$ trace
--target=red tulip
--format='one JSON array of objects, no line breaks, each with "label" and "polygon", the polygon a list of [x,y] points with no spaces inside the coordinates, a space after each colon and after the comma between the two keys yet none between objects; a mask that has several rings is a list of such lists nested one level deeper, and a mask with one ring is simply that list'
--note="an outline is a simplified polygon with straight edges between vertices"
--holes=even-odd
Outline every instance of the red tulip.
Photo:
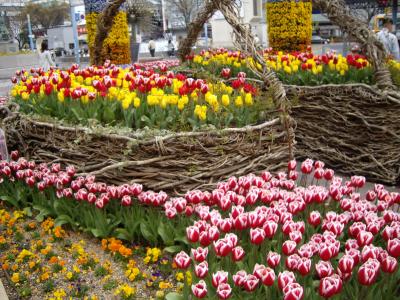
[{"label": "red tulip", "polygon": [[198,247],[197,249],[193,249],[193,247],[191,250],[193,257],[196,262],[204,262],[208,255],[208,248],[204,248]]},{"label": "red tulip", "polygon": [[390,255],[396,258],[398,258],[400,255],[400,239],[396,238],[388,240],[387,246],[387,250]]},{"label": "red tulip", "polygon": [[334,175],[334,171],[331,169],[325,169],[324,173],[323,177],[324,175],[325,180],[329,181],[330,179],[331,181]]},{"label": "red tulip", "polygon": [[293,241],[288,240],[284,242],[282,246],[282,252],[286,255],[288,256],[294,253],[296,249],[297,243]]},{"label": "red tulip", "polygon": [[205,230],[205,231],[200,232],[199,237],[199,241],[201,245],[201,246],[205,247],[211,244],[212,241],[209,236],[208,231]]},{"label": "red tulip", "polygon": [[380,262],[375,259],[370,259],[362,265],[361,266],[358,271],[358,280],[360,284],[368,286],[372,285],[376,281],[379,274]]},{"label": "red tulip", "polygon": [[195,273],[198,278],[202,279],[206,277],[208,273],[208,265],[207,261],[204,261],[199,264],[195,266]]},{"label": "red tulip", "polygon": [[248,274],[246,277],[245,282],[243,284],[244,289],[249,292],[250,292],[254,291],[257,287],[259,283],[259,279],[255,276],[251,274]]},{"label": "red tulip", "polygon": [[334,270],[330,262],[328,261],[319,261],[315,266],[316,271],[318,275],[321,279],[332,275]]},{"label": "red tulip", "polygon": [[252,229],[254,228],[250,229],[250,237],[251,243],[255,244],[256,245],[260,245],[264,240],[266,235],[264,230],[260,228],[258,228]]},{"label": "red tulip", "polygon": [[296,169],[297,162],[295,161],[297,160],[291,160],[290,162],[289,160],[288,166],[288,170],[291,171]]},{"label": "red tulip", "polygon": [[174,261],[178,268],[181,269],[186,269],[190,266],[191,260],[190,256],[185,252],[184,251],[181,251],[174,257]]},{"label": "red tulip", "polygon": [[188,241],[192,243],[196,243],[199,239],[200,233],[198,228],[194,226],[190,226],[186,228],[186,234]]},{"label": "red tulip", "polygon": [[308,223],[313,226],[318,226],[321,222],[321,216],[319,212],[317,211],[312,211],[309,216],[308,219]]},{"label": "red tulip", "polygon": [[236,261],[241,261],[244,257],[245,256],[245,252],[242,247],[238,246],[234,248],[233,247],[232,253],[232,257],[233,261],[238,262]]},{"label": "red tulip", "polygon": [[268,286],[272,286],[275,280],[275,274],[274,270],[268,267],[266,267],[263,265],[256,264],[256,265],[254,268],[253,275],[255,275],[263,284]]},{"label": "red tulip", "polygon": [[326,277],[321,280],[319,286],[319,294],[324,298],[329,298],[335,295],[340,293],[342,288],[342,281],[338,275],[334,275],[332,276]]},{"label": "red tulip", "polygon": [[388,256],[382,260],[381,263],[381,267],[383,272],[388,273],[393,273],[396,271],[398,263],[396,259],[397,258],[395,258],[391,256]]},{"label": "red tulip", "polygon": [[282,290],[288,285],[295,282],[296,281],[294,273],[289,271],[285,271],[281,273],[279,273],[278,278],[278,287]]},{"label": "red tulip", "polygon": [[312,170],[313,167],[312,164],[307,161],[306,161],[302,163],[301,167],[301,171],[305,174],[310,174]]},{"label": "red tulip", "polygon": [[303,299],[304,295],[304,291],[302,286],[299,284],[294,282],[289,284],[283,289],[284,295],[283,299],[286,300],[299,300]]},{"label": "red tulip", "polygon": [[287,269],[291,271],[295,271],[297,268],[300,261],[300,256],[296,254],[292,254],[286,258],[285,265]]},{"label": "red tulip", "polygon": [[289,239],[293,241],[297,243],[295,244],[299,244],[300,243],[302,239],[302,235],[301,232],[297,231],[293,231],[289,233]]},{"label": "red tulip", "polygon": [[353,257],[349,255],[345,255],[341,257],[339,261],[338,268],[344,273],[351,273],[355,265]]},{"label": "red tulip", "polygon": [[228,273],[224,271],[217,271],[217,272],[212,274],[212,283],[215,288],[217,288],[220,284],[227,283],[228,279]]},{"label": "red tulip", "polygon": [[124,206],[129,206],[133,203],[132,202],[131,196],[127,195],[126,195],[122,197],[121,204]]},{"label": "red tulip", "polygon": [[223,68],[221,72],[221,76],[224,78],[229,78],[231,73],[231,70],[228,68]]},{"label": "red tulip", "polygon": [[372,242],[374,237],[372,233],[367,231],[360,231],[358,235],[357,236],[357,241],[360,247],[367,245],[370,245]]},{"label": "red tulip", "polygon": [[224,239],[221,239],[213,243],[215,252],[217,256],[224,257],[230,254],[232,250],[232,246],[229,242]]},{"label": "red tulip", "polygon": [[196,284],[191,286],[192,290],[192,294],[193,293],[195,297],[200,299],[205,297],[207,294],[207,287],[206,283],[202,280]]},{"label": "red tulip", "polygon": [[229,284],[225,283],[221,283],[217,288],[216,292],[220,300],[221,299],[227,299],[231,296],[232,292],[232,290]]},{"label": "red tulip", "polygon": [[272,238],[275,234],[277,230],[278,226],[278,224],[276,222],[270,221],[266,221],[263,227],[265,234],[267,238]]},{"label": "red tulip", "polygon": [[322,179],[324,175],[324,170],[321,168],[317,168],[314,173],[314,178],[318,180]]},{"label": "red tulip", "polygon": [[298,262],[297,269],[299,273],[303,276],[304,276],[310,273],[311,267],[311,259],[303,257]]},{"label": "red tulip", "polygon": [[239,287],[243,286],[244,282],[245,282],[247,277],[247,273],[245,271],[241,270],[242,271],[239,271],[235,274],[232,276],[234,284]]},{"label": "red tulip", "polygon": [[267,256],[267,261],[268,265],[272,268],[274,268],[278,265],[279,265],[281,257],[278,253],[270,251]]}]

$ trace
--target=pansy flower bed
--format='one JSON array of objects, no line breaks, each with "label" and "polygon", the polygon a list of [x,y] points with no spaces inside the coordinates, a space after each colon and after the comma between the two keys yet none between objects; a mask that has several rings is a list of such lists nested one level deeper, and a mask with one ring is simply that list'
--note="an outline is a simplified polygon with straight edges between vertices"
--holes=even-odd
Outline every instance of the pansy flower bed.
[{"label": "pansy flower bed", "polygon": [[21,210],[13,210],[8,207],[0,206],[0,262],[1,270],[6,276],[1,276],[11,299],[50,299],[54,300],[69,299],[86,299],[90,300],[107,299],[163,299],[165,294],[172,291],[178,291],[183,287],[182,279],[183,273],[175,268],[171,256],[163,253],[161,249],[128,244],[114,238],[104,239],[100,241],[79,232],[75,232],[61,226],[56,226],[53,218],[46,218],[40,222],[35,219],[35,214],[28,208]]},{"label": "pansy flower bed", "polygon": [[[182,291],[171,294],[172,299],[188,299],[192,295],[198,298],[219,299],[245,299],[263,297],[290,299],[314,299],[329,298],[348,299],[375,298],[379,295],[384,299],[396,299],[399,276],[398,259],[400,255],[399,214],[395,209],[400,201],[400,193],[390,192],[383,186],[378,184],[371,190],[361,192],[365,184],[365,177],[353,176],[348,182],[334,175],[334,171],[325,167],[322,162],[308,159],[299,166],[293,161],[289,162],[287,171],[273,175],[267,171],[258,175],[252,174],[218,183],[213,192],[189,191],[183,198],[171,198],[166,195],[140,191],[137,185],[120,187],[115,190],[87,179],[74,179],[72,170],[59,170],[57,165],[49,166],[37,166],[12,153],[14,161],[1,163],[2,183],[0,187],[3,200],[16,206],[31,207],[40,212],[39,217],[51,214],[65,214],[56,221],[85,229],[87,225],[85,210],[92,211],[101,223],[106,213],[108,219],[106,235],[119,234],[132,227],[124,223],[112,224],[118,217],[129,211],[146,211],[127,219],[146,224],[145,230],[139,225],[129,238],[154,241],[148,222],[157,223],[157,231],[167,251],[180,251],[173,260],[182,273],[179,278],[185,278]],[[113,240],[104,241],[103,247],[108,249]],[[71,221],[77,209],[82,213]],[[151,261],[153,253],[149,252],[147,261]],[[43,209],[44,204],[49,209],[53,207],[53,211]],[[188,284],[188,275],[194,283]],[[91,228],[88,232],[99,233]]]}]

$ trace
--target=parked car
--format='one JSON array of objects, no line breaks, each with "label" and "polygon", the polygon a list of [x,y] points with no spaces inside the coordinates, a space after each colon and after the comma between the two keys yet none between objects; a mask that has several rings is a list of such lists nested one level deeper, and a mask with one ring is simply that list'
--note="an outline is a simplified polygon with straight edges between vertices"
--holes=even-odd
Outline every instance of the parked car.
[{"label": "parked car", "polygon": [[312,44],[327,44],[331,41],[330,40],[317,35],[313,35],[311,41]]},{"label": "parked car", "polygon": [[66,53],[67,53],[65,49],[61,47],[57,47],[59,48],[55,48],[54,51],[56,57],[58,57],[66,55]]}]

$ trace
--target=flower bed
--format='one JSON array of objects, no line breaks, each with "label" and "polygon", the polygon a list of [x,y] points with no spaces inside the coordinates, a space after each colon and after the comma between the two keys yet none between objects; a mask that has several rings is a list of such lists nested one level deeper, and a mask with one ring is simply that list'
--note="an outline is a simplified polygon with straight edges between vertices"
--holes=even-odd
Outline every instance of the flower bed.
[{"label": "flower bed", "polygon": [[[274,69],[284,84],[288,96],[292,101],[292,115],[297,124],[296,131],[296,156],[300,158],[312,157],[323,160],[332,167],[350,175],[355,173],[365,176],[370,179],[394,185],[400,183],[400,156],[397,150],[400,144],[400,140],[397,133],[400,132],[398,117],[400,113],[399,98],[395,91],[390,92],[377,89],[366,84],[373,84],[372,76],[373,72],[369,62],[364,57],[357,55],[344,57],[330,53],[323,55],[314,55],[310,52],[296,53],[290,53],[275,52],[269,49],[265,51],[266,64]],[[243,68],[253,61],[238,52],[219,49],[209,52],[205,51],[193,57],[189,64],[192,68],[217,74],[226,80],[235,82],[235,76]],[[390,61],[389,65],[395,82],[400,70],[398,62]],[[253,73],[248,69],[248,78]]]},{"label": "flower bed", "polygon": [[[263,51],[267,66],[274,70],[280,79],[284,84],[303,85],[310,85],[356,83],[360,83],[373,84],[373,71],[367,59],[361,55],[349,55],[345,57],[331,52],[321,55],[314,55],[309,47],[307,51],[299,52],[288,52],[276,51],[270,48]],[[202,69],[209,72],[214,75],[219,75],[226,78],[235,77],[240,72],[246,72],[250,78],[254,76],[249,66],[254,64],[252,58],[247,57],[239,51],[232,51],[223,48],[207,51],[202,51],[197,55],[190,55],[188,65],[195,70]],[[399,72],[398,65],[391,61],[393,68],[393,72]],[[231,73],[221,71],[228,68]]]},{"label": "flower bed", "polygon": [[[34,75],[28,78],[23,72],[12,80],[16,83],[11,93],[20,110],[3,121],[10,149],[19,149],[26,156],[41,162],[56,161],[65,164],[74,164],[81,174],[93,174],[106,182],[118,184],[134,180],[150,189],[181,192],[201,186],[209,186],[224,176],[246,174],[250,168],[261,171],[267,167],[276,170],[283,167],[282,162],[288,159],[294,140],[291,129],[282,125],[279,112],[265,113],[266,109],[274,109],[272,102],[256,87],[246,81],[245,74],[234,84],[208,83],[204,80],[190,78],[168,71],[165,65],[159,65],[161,73],[140,69],[137,65],[125,71],[107,63],[105,67],[80,70],[74,66],[68,71],[56,71],[45,74],[39,70],[32,70]],[[78,125],[74,127],[45,116],[62,119]],[[116,125],[110,128],[99,125]],[[25,115],[34,112],[36,116]]]},{"label": "flower bed", "polygon": [[0,226],[2,230],[0,236],[0,260],[1,272],[5,273],[6,277],[1,276],[10,299],[48,299],[59,300],[72,298],[93,300],[102,299],[125,299],[150,298],[163,299],[166,293],[178,290],[182,284],[177,281],[183,274],[174,269],[171,257],[158,248],[143,247],[139,245],[129,246],[114,238],[99,240],[54,224],[54,219],[46,218],[42,221],[37,221],[29,208],[22,210],[13,210],[7,207],[0,206]]},{"label": "flower bed", "polygon": [[[269,297],[276,299],[315,299],[337,297],[344,299],[356,299],[379,294],[385,299],[395,298],[400,275],[397,261],[400,256],[399,215],[392,207],[400,203],[400,193],[387,191],[383,185],[375,185],[374,190],[360,193],[365,183],[365,177],[353,176],[348,182],[334,176],[334,171],[326,168],[322,162],[308,159],[297,169],[295,160],[288,163],[288,173],[281,172],[274,176],[266,171],[259,175],[250,174],[239,178],[233,177],[224,182],[220,182],[212,192],[204,192],[197,190],[187,192],[184,198],[168,198],[162,195],[163,212],[168,218],[170,230],[159,229],[161,237],[186,231],[186,236],[171,241],[190,242],[192,250],[179,252],[173,260],[178,268],[193,274],[193,285],[185,281],[182,291],[169,295],[175,299],[189,299],[191,293],[198,298],[216,299]],[[0,186],[2,199],[15,206],[33,207],[39,218],[49,214],[49,210],[43,210],[42,205],[57,206],[56,215],[63,214],[54,221],[56,226],[64,220],[73,226],[80,224],[81,228],[86,228],[87,211],[96,211],[98,223],[111,206],[119,216],[130,209],[144,210],[143,203],[136,203],[128,195],[138,192],[138,185],[118,187],[115,192],[119,196],[112,196],[113,190],[100,184],[90,183],[91,178],[67,180],[72,174],[73,168],[62,172],[57,165],[36,167],[33,163],[19,158],[16,162],[1,162],[2,182]],[[152,210],[161,211],[153,206],[144,214],[128,218],[143,224],[156,221],[163,223],[167,219],[160,216],[149,216]],[[141,192],[137,197],[140,202],[146,199],[155,205],[161,194],[150,200],[149,192]],[[81,212],[74,222],[69,222],[65,215],[75,205],[79,206],[69,212]],[[106,206],[98,205],[107,196],[112,199]],[[138,233],[148,239],[147,232]],[[110,251],[109,242],[103,242]],[[120,232],[116,230],[106,233],[111,234]],[[97,208],[92,202],[95,196]],[[15,152],[10,157],[17,159]],[[167,250],[176,251],[174,246]]]}]

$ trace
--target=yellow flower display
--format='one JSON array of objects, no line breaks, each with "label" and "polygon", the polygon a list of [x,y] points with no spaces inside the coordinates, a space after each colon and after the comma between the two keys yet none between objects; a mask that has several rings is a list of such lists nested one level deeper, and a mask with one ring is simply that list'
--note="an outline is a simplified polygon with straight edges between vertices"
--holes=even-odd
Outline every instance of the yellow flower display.
[{"label": "yellow flower display", "polygon": [[286,0],[282,1],[271,1],[266,4],[269,42],[271,47],[278,50],[305,50],[307,46],[311,44],[312,26],[312,5],[311,1],[305,0],[301,1]]},{"label": "yellow flower display", "polygon": [[[109,58],[112,63],[117,64],[128,64],[131,62],[130,51],[130,46],[129,33],[127,19],[127,15],[125,11],[120,11],[116,16],[113,21],[113,25],[108,35],[103,44],[103,53],[104,57]],[[87,40],[90,52],[93,52],[96,33],[97,27],[97,19],[100,14],[93,12],[86,15],[86,26],[88,34]]]}]

